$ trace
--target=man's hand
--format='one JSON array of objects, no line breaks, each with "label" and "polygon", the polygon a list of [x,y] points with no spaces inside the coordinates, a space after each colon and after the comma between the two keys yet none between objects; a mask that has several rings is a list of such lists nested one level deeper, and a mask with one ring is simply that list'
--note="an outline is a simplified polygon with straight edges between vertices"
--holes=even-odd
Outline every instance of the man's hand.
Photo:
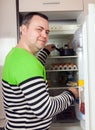
[{"label": "man's hand", "polygon": [[43,48],[45,48],[50,52],[54,50],[55,50],[55,45],[53,44],[48,44]]},{"label": "man's hand", "polygon": [[73,91],[71,92],[76,96],[74,97],[79,98],[79,93],[78,88],[71,87],[67,90]]}]

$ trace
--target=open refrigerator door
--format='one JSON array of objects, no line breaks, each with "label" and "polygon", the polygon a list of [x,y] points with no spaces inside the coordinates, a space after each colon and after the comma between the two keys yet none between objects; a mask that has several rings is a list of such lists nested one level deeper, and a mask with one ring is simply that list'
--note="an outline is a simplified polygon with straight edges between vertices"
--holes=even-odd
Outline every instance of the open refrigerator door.
[{"label": "open refrigerator door", "polygon": [[85,95],[86,109],[85,107],[86,115],[85,119],[86,123],[85,121],[86,126],[85,126],[86,128],[84,129],[89,130],[94,130],[95,128],[95,100],[94,102],[95,96],[95,87],[94,89],[95,81],[95,72],[94,74],[95,70],[95,62],[94,58],[95,54],[95,4],[88,4],[88,9],[87,24],[87,35],[88,45],[87,43],[88,49],[88,60],[87,65],[88,63],[88,70],[87,74],[86,71],[85,70],[86,75],[85,73],[85,85],[86,83],[85,92],[86,94]]},{"label": "open refrigerator door", "polygon": [[[83,130],[94,130],[95,128],[95,102],[92,101],[95,99],[95,91],[93,85],[94,87],[95,81],[94,75],[95,69],[95,60],[93,60],[93,59],[95,55],[95,4],[88,4],[88,14],[85,18],[85,21],[82,26],[83,26],[82,29],[83,35],[82,33],[83,37],[82,36],[83,40],[83,61],[82,65],[83,69],[83,77],[84,84],[83,86],[82,82],[79,82],[80,100],[79,106],[80,110],[80,125]],[[80,75],[79,80],[80,78],[82,75]],[[80,63],[81,65],[81,62]]]}]

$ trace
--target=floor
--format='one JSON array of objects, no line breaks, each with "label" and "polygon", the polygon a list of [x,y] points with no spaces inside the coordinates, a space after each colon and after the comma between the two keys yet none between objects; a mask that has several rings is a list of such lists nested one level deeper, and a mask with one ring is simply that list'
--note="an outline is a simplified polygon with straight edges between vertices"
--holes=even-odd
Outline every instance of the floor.
[{"label": "floor", "polygon": [[4,128],[0,128],[0,130],[4,130]]},{"label": "floor", "polygon": [[4,130],[4,128],[3,128],[5,124],[6,121],[4,117],[3,119],[0,119],[0,130]]}]

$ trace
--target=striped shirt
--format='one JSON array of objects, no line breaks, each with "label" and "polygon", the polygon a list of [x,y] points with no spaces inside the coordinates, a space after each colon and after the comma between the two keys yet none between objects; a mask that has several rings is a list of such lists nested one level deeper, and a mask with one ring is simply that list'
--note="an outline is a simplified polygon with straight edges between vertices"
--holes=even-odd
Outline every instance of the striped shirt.
[{"label": "striped shirt", "polygon": [[65,90],[60,95],[53,97],[50,96],[47,88],[48,86],[46,78],[46,74],[44,66],[45,62],[45,58],[47,57],[48,53],[45,49],[41,51],[37,57],[38,57],[38,59],[34,56],[28,52],[23,49],[19,48],[13,48],[9,54],[7,55],[5,63],[3,69],[2,78],[3,92],[4,102],[4,106],[6,114],[7,122],[5,130],[45,130],[49,129],[52,121],[52,117],[57,114],[61,112],[71,105],[75,98],[71,91]]}]

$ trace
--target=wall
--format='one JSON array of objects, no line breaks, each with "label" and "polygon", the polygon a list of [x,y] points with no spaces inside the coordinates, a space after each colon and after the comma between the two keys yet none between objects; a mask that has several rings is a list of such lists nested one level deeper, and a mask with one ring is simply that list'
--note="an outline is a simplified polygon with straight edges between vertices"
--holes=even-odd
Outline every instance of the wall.
[{"label": "wall", "polygon": [[3,121],[5,117],[5,116],[3,108],[2,96],[1,89],[1,77],[2,67],[4,63],[5,58],[10,49],[16,45],[17,43],[17,38],[16,23],[16,13],[15,0],[0,0],[0,126],[1,128],[4,124],[4,121]]},{"label": "wall", "polygon": [[7,53],[10,49],[12,47],[16,44],[17,40],[16,42],[16,17],[15,0],[6,0],[8,1],[4,0],[0,0],[0,65],[3,65],[4,59]]}]

